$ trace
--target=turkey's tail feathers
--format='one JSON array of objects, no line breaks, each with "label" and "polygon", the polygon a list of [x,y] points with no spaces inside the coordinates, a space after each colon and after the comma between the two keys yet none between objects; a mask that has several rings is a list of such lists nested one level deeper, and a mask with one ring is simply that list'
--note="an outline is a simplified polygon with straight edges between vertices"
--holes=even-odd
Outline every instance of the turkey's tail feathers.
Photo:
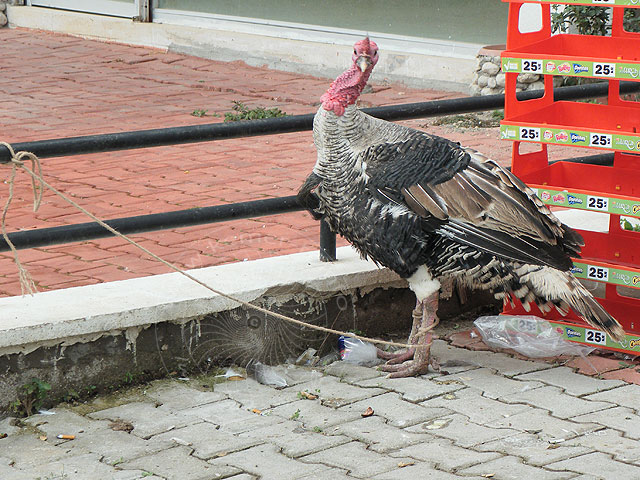
[{"label": "turkey's tail feathers", "polygon": [[542,312],[548,312],[554,305],[564,317],[570,307],[590,325],[606,332],[615,341],[621,341],[624,336],[624,332],[618,321],[607,312],[585,287],[569,272],[563,272],[552,268],[533,265],[522,265],[517,271],[520,287],[509,292],[518,298],[528,311],[530,302],[536,303]]}]

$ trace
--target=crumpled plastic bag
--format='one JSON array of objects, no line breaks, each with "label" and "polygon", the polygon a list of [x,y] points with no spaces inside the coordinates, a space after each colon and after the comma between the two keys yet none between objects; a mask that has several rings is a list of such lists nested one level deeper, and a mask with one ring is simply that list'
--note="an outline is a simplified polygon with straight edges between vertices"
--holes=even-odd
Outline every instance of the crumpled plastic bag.
[{"label": "crumpled plastic bag", "polygon": [[344,336],[340,336],[338,342],[340,358],[345,362],[365,366],[374,366],[382,362],[377,357],[377,350],[375,346],[370,343],[365,342],[357,338]]},{"label": "crumpled plastic bag", "polygon": [[561,355],[585,356],[593,352],[595,348],[568,341],[548,322],[538,317],[530,315],[524,316],[498,315],[500,316],[483,316],[475,320],[474,325],[487,345],[494,348],[504,348],[511,349],[528,357],[536,358],[551,357]]},{"label": "crumpled plastic bag", "polygon": [[277,388],[284,388],[288,386],[287,380],[276,372],[273,367],[269,366],[257,361],[247,364],[247,371],[255,380],[264,385],[273,386]]}]

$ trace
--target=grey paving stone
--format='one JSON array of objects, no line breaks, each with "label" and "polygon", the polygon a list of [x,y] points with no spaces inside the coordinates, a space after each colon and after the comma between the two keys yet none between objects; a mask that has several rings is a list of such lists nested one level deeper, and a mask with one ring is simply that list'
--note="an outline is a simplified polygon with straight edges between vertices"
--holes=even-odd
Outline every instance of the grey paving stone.
[{"label": "grey paving stone", "polygon": [[233,453],[229,455],[210,460],[209,463],[215,467],[229,467],[238,468],[246,472],[256,476],[263,480],[291,480],[306,476],[314,476],[320,474],[324,471],[329,470],[327,466],[320,464],[311,464],[291,459],[286,456],[281,454],[276,446],[268,444],[264,444],[242,451]]},{"label": "grey paving stone", "polygon": [[470,422],[465,416],[458,414],[450,414],[412,427],[406,430],[420,433],[427,432],[433,435],[450,439],[457,446],[468,448],[479,444],[514,435],[518,433],[517,430],[506,428],[491,428]]},{"label": "grey paving stone", "polygon": [[130,469],[141,470],[152,473],[168,480],[210,480],[216,478],[223,478],[242,473],[242,470],[225,464],[213,465],[191,456],[192,449],[185,446],[179,446],[159,452],[155,454],[143,457],[124,463],[117,465],[122,469]]},{"label": "grey paving stone", "polygon": [[228,477],[228,480],[256,480],[256,477],[252,475],[244,473],[243,474],[235,475],[231,477]]},{"label": "grey paving stone", "polygon": [[343,445],[338,446],[313,454],[300,458],[300,461],[317,464],[322,464],[347,470],[350,476],[358,478],[370,478],[375,475],[396,469],[399,462],[409,460],[392,458],[382,455],[367,449],[366,446],[361,443],[353,441]]},{"label": "grey paving stone", "polygon": [[[587,420],[581,421],[571,421],[557,418],[552,416],[545,410],[535,408],[531,410],[511,416],[503,419],[490,422],[487,426],[495,428],[511,428],[526,433],[533,433],[539,435],[543,440],[551,442],[554,444],[568,440],[584,434],[602,429],[604,427],[597,423],[591,423]],[[602,412],[597,412],[597,416],[602,415]]]},{"label": "grey paving stone", "polygon": [[410,432],[400,428],[387,424],[385,420],[379,417],[373,416],[338,425],[332,432],[338,434],[345,435],[353,439],[368,444],[368,449],[380,453],[385,453],[418,443],[431,441],[433,437],[425,433]]},{"label": "grey paving stone", "polygon": [[357,402],[351,404],[340,408],[339,411],[359,415],[364,412],[370,407],[374,410],[375,415],[385,418],[390,425],[402,428],[413,425],[450,413],[450,411],[446,409],[435,407],[433,408],[415,404],[402,400],[399,394],[393,392],[389,392],[369,399]]},{"label": "grey paving stone", "polygon": [[423,403],[426,406],[446,408],[455,412],[460,413],[468,417],[472,422],[483,425],[499,419],[507,418],[513,415],[531,410],[533,407],[525,405],[508,404],[482,396],[481,392],[476,389],[467,387],[451,394],[438,397]]},{"label": "grey paving stone", "polygon": [[[391,471],[376,475],[370,478],[377,480],[414,480],[418,479],[449,480],[459,480],[461,477],[451,473],[435,469],[424,463],[415,463],[415,464],[397,468]],[[465,477],[469,479],[474,477]]]},{"label": "grey paving stone", "polygon": [[519,458],[511,456],[504,456],[479,465],[476,465],[459,471],[460,474],[489,475],[493,474],[490,478],[498,480],[520,480],[525,479],[548,480],[570,479],[576,476],[570,472],[560,472],[550,471],[545,469],[524,464]]},{"label": "grey paving stone", "polygon": [[270,386],[263,385],[250,378],[243,381],[231,381],[216,385],[216,392],[225,395],[239,403],[240,406],[246,410],[256,409],[263,410],[286,403],[297,400],[297,391],[296,387],[288,387],[281,390],[278,390]]},{"label": "grey paving stone", "polygon": [[335,408],[351,403],[385,393],[387,391],[381,388],[365,388],[344,382],[333,376],[325,376],[296,386],[296,392],[305,391],[318,395],[319,399],[323,405]]},{"label": "grey paving stone", "polygon": [[467,365],[473,367],[485,367],[496,371],[503,376],[512,376],[534,371],[543,370],[552,367],[546,363],[518,359],[505,354],[485,351],[474,351],[461,348],[455,347],[441,340],[437,340],[433,343],[431,351],[435,358],[437,358],[444,370],[452,370],[448,365]]},{"label": "grey paving stone", "polygon": [[164,406],[174,411],[181,410],[225,399],[226,395],[217,391],[202,391],[192,386],[194,381],[187,383],[177,380],[161,380],[163,381],[153,382],[152,385],[145,390],[145,395],[152,400],[160,403]]},{"label": "grey paving stone", "polygon": [[633,463],[638,463],[640,460],[640,442],[625,437],[619,432],[608,428],[583,435],[567,442],[572,445],[579,445],[594,450],[606,453],[612,455],[614,459],[622,462]]},{"label": "grey paving stone", "polygon": [[36,465],[24,470],[25,473],[33,479],[41,478],[42,479],[69,479],[80,480],[113,479],[118,473],[114,468],[105,464],[100,462],[100,455],[90,454],[68,456],[45,464]]},{"label": "grey paving stone", "polygon": [[486,462],[493,459],[500,457],[500,454],[495,452],[478,452],[472,449],[459,447],[455,445],[448,439],[431,436],[431,440],[420,444],[416,444],[399,450],[389,455],[396,457],[410,457],[429,464],[441,470],[448,471],[453,471],[473,465]]},{"label": "grey paving stone", "polygon": [[[564,389],[568,394],[576,396],[581,396],[595,393],[613,388],[619,386],[626,384],[619,380],[610,380],[600,379],[576,373],[571,369],[567,367],[556,367],[548,369],[519,375],[515,379],[526,380],[535,380]],[[608,401],[604,397],[596,400]]]},{"label": "grey paving stone", "polygon": [[274,371],[285,378],[289,386],[295,386],[305,382],[311,381],[320,377],[324,376],[323,367],[314,367],[298,366],[289,364],[287,365],[280,365],[272,367]]},{"label": "grey paving stone", "polygon": [[517,435],[479,445],[473,448],[487,452],[497,452],[522,458],[528,464],[534,466],[541,466],[578,455],[590,452],[592,450],[586,446],[581,446],[581,441],[585,436],[576,437],[573,441],[551,444],[537,435],[526,433],[522,433]]},{"label": "grey paving stone", "polygon": [[324,368],[324,372],[328,375],[334,376],[342,379],[346,382],[353,382],[373,378],[385,376],[387,374],[380,371],[375,368],[356,365],[341,361],[337,361]]},{"label": "grey paving stone", "polygon": [[0,478],[3,480],[33,480],[33,477],[29,475],[23,471],[17,469],[10,466],[0,464]]},{"label": "grey paving stone", "polygon": [[287,420],[278,424],[252,430],[239,434],[239,438],[250,439],[260,443],[270,443],[280,448],[282,453],[288,457],[295,458],[315,452],[351,441],[350,437],[334,434],[336,430],[330,427],[331,435],[327,435],[326,432],[319,427],[323,431],[314,431],[312,426],[305,428],[301,423],[291,420]]},{"label": "grey paving stone", "polygon": [[441,382],[460,382],[460,383],[483,392],[484,396],[495,399],[508,395],[523,392],[542,387],[542,383],[535,381],[521,381],[508,378],[498,374],[487,368],[481,368],[456,374],[441,377],[435,380]]},{"label": "grey paving stone", "polygon": [[331,408],[323,405],[318,401],[300,400],[295,402],[279,406],[263,413],[269,414],[273,418],[281,419],[279,421],[293,419],[300,422],[307,428],[319,427],[325,430],[333,426],[360,418],[361,411],[354,411]]},{"label": "grey paving stone", "polygon": [[135,402],[99,411],[89,414],[89,417],[99,420],[106,419],[113,421],[120,419],[131,423],[134,427],[132,434],[146,439],[155,435],[201,421],[198,417],[188,415],[178,412],[173,412],[168,408],[145,402]]},{"label": "grey paving stone", "polygon": [[4,434],[8,435],[12,435],[20,432],[22,430],[18,427],[11,424],[15,419],[12,417],[7,417],[7,418],[0,420],[0,435]]},{"label": "grey paving stone", "polygon": [[2,457],[9,458],[15,468],[20,469],[25,469],[34,467],[43,463],[54,462],[66,456],[68,452],[63,448],[58,447],[38,439],[34,434],[23,432],[0,440],[0,450]]},{"label": "grey paving stone", "polygon": [[410,402],[417,403],[451,392],[464,388],[464,385],[436,383],[427,378],[423,377],[398,378],[394,379],[383,377],[370,379],[354,382],[356,384],[363,387],[380,387],[400,394],[402,399]]},{"label": "grey paving stone", "polygon": [[194,450],[192,456],[205,460],[213,458],[217,456],[248,448],[256,445],[262,443],[260,440],[240,437],[221,430],[214,424],[207,422],[203,422],[197,424],[191,425],[152,437],[149,441],[152,445],[158,446],[158,449],[181,445],[191,446]]},{"label": "grey paving stone", "polygon": [[547,468],[557,470],[566,470],[594,476],[598,478],[615,479],[635,479],[640,478],[640,466],[631,465],[614,460],[609,455],[599,452],[595,452],[578,456],[548,465]]},{"label": "grey paving stone", "polygon": [[346,470],[335,468],[329,468],[319,473],[315,473],[311,475],[301,477],[297,480],[353,480],[353,477],[347,475]]},{"label": "grey paving stone", "polygon": [[271,415],[262,415],[248,410],[235,401],[229,399],[192,408],[181,412],[188,416],[194,416],[202,420],[221,426],[221,430],[231,433],[239,433],[261,427],[278,423],[282,421],[281,419]]},{"label": "grey paving stone", "polygon": [[640,410],[640,385],[630,384],[625,384],[625,385],[605,392],[601,392],[587,396],[586,398],[590,400],[611,402],[620,406],[631,408],[637,411]]},{"label": "grey paving stone", "polygon": [[587,400],[564,393],[560,388],[551,386],[545,386],[540,388],[524,392],[502,396],[500,400],[509,403],[522,403],[531,405],[548,410],[553,416],[566,419],[612,407],[611,403]]},{"label": "grey paving stone", "polygon": [[577,422],[593,422],[617,430],[621,431],[628,437],[634,439],[640,439],[640,416],[636,414],[633,410],[623,407],[612,408],[593,413],[588,414],[575,417],[573,420]]}]

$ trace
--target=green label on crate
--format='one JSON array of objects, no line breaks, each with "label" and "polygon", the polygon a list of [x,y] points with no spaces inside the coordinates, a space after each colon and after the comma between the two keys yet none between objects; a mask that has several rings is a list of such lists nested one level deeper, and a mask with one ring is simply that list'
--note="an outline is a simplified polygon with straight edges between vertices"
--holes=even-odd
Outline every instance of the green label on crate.
[{"label": "green label on crate", "polygon": [[502,71],[506,73],[528,73],[540,75],[556,75],[586,77],[593,77],[607,79],[627,79],[631,80],[640,78],[640,64],[605,61],[597,61],[571,60],[519,58],[504,57],[501,62],[502,66]]},{"label": "green label on crate", "polygon": [[609,213],[617,214],[627,216],[640,217],[640,201],[636,201],[595,195],[572,192],[565,190],[561,190],[542,188],[534,189],[541,200],[546,204],[551,205]]},{"label": "green label on crate", "polygon": [[576,277],[586,279],[610,283],[612,284],[635,288],[640,288],[640,272],[632,270],[626,270],[621,268],[609,267],[598,265],[593,265],[577,261],[573,261],[574,265],[572,272]]},{"label": "green label on crate", "polygon": [[549,321],[554,326],[557,332],[561,334],[564,339],[595,347],[608,347],[627,351],[640,352],[640,337],[627,334],[621,342],[615,342],[609,338],[607,334],[599,330],[595,330],[590,328],[576,325],[566,325]]}]

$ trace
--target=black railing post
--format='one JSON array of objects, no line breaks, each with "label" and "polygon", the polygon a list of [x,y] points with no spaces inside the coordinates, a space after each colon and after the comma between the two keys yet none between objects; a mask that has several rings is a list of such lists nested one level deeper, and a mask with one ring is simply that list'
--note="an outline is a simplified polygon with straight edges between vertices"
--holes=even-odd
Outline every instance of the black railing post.
[{"label": "black railing post", "polygon": [[336,261],[336,234],[331,229],[325,219],[320,220],[320,260],[324,262],[331,262]]}]

